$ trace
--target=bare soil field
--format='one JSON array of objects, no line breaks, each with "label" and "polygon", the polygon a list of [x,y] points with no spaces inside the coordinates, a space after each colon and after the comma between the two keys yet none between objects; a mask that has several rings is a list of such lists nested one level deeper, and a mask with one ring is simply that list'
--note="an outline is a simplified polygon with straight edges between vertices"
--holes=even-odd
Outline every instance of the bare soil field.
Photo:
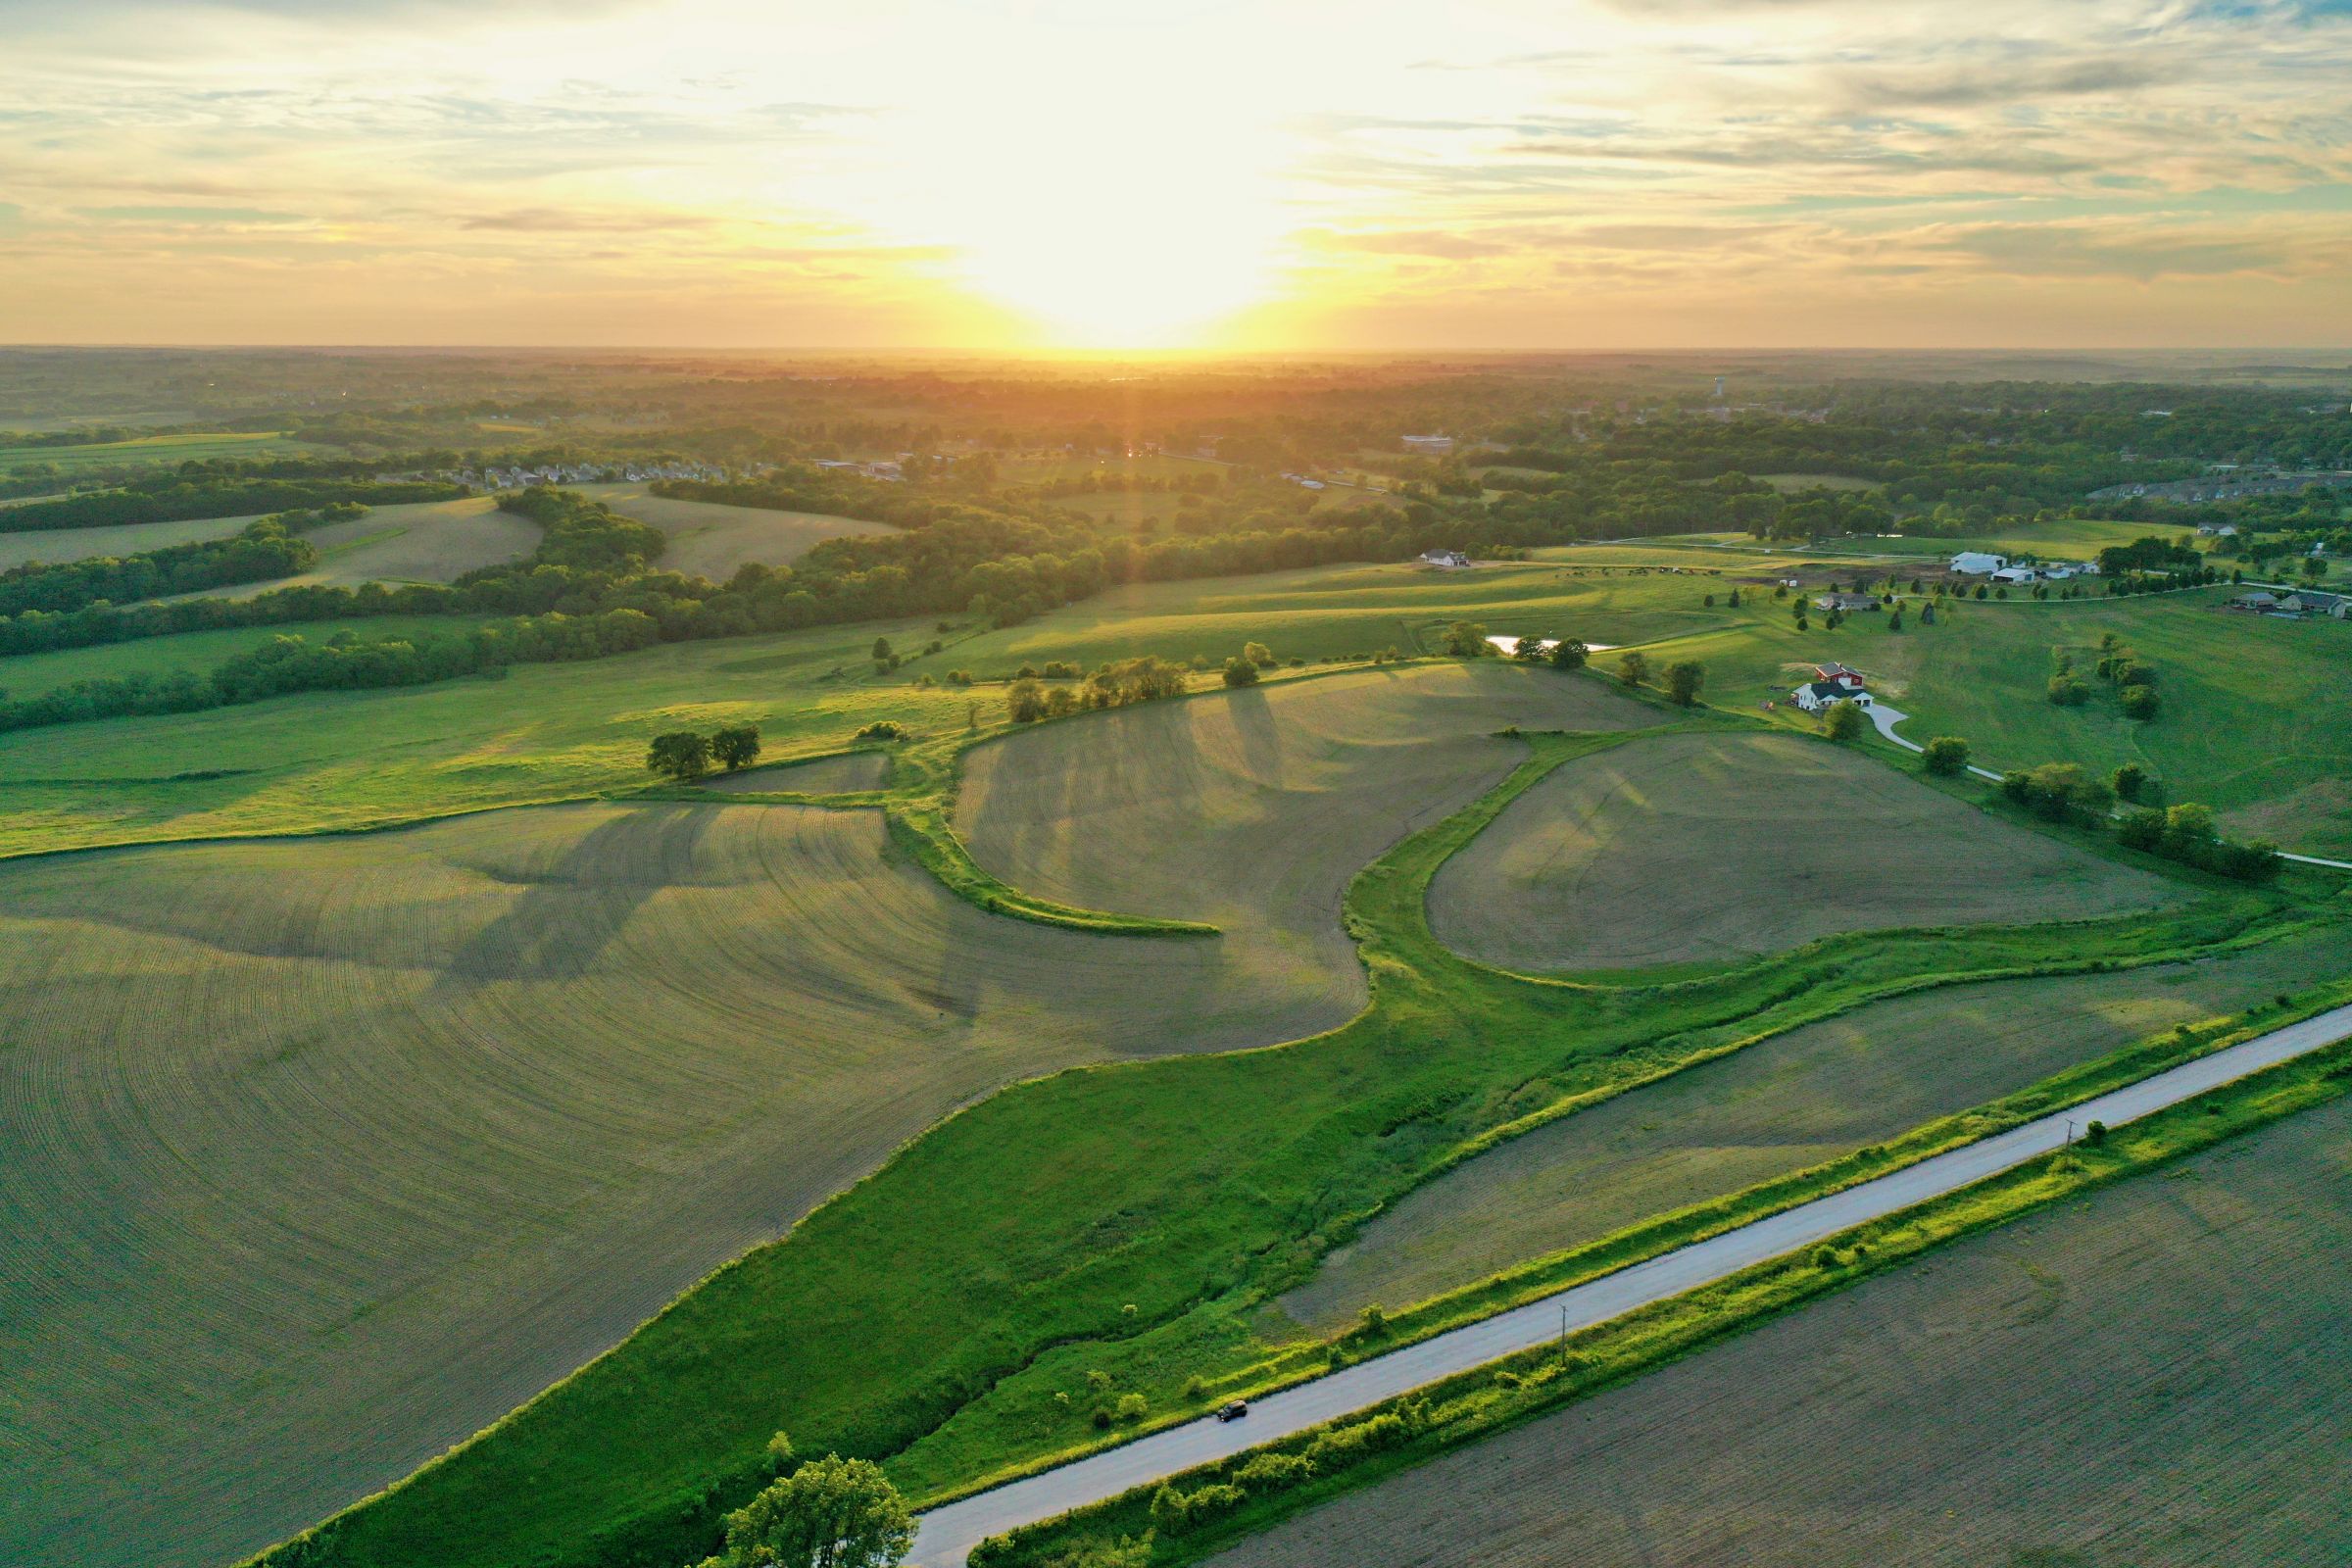
[{"label": "bare soil field", "polygon": [[572,487],[608,503],[613,510],[658,528],[669,538],[659,566],[721,582],[745,563],[786,564],[824,539],[891,531],[886,524],[826,514],[746,508],[651,495],[644,484],[593,484]]},{"label": "bare soil field", "polygon": [[2170,884],[2003,822],[1853,753],[1799,737],[1675,735],[1638,743],[1567,764],[1529,790],[1433,879],[1428,906],[1437,936],[1467,956],[1518,970],[1570,971],[1741,958],[1850,930],[2096,916],[2156,907],[2180,896]]},{"label": "bare soil field", "polygon": [[1325,1259],[1315,1278],[1278,1302],[1290,1319],[1322,1332],[1343,1324],[1375,1301],[1393,1309],[1470,1283],[1524,1260],[1591,1242],[1633,1223],[1807,1167],[2025,1087],[2048,1075],[2178,1025],[2234,1011],[2341,968],[2344,934],[2339,927],[2196,962],[2126,972],[1959,985],[1882,1003],[1779,1036],[1558,1120],[1467,1161],[1402,1200]]},{"label": "bare soil field", "polygon": [[466,1437],[610,1346],[709,1270],[777,1233],[941,1116],[1004,1083],[1081,1061],[1278,1042],[1326,1017],[1321,988],[1238,960],[1229,944],[1091,936],[984,914],[887,854],[879,813],[714,804],[513,809],[371,836],[138,849],[18,861],[0,871],[0,1562],[211,1567],[303,1527]]},{"label": "bare soil field", "polygon": [[2352,1484],[2341,1458],[2352,1326],[2352,1106],[2338,1101],[2184,1162],[1951,1247],[1540,1421],[1298,1517],[1211,1560],[1220,1568],[1642,1568],[1739,1564],[1746,1568],[2214,1568],[2249,1564],[2335,1565],[2352,1557]]},{"label": "bare soil field", "polygon": [[878,750],[806,760],[752,767],[738,772],[717,774],[705,781],[706,788],[722,793],[766,792],[795,792],[807,794],[840,794],[879,789],[888,781],[889,758]]},{"label": "bare soil field", "polygon": [[970,752],[956,823],[980,864],[1013,885],[1081,906],[1212,921],[1253,969],[1318,988],[1328,1003],[1324,1026],[1336,1025],[1363,1005],[1365,981],[1338,916],[1348,880],[1399,838],[1459,808],[1500,780],[1526,755],[1521,744],[1494,738],[1500,728],[1622,729],[1655,722],[1655,714],[1592,680],[1493,662],[1353,673],[1114,711],[992,742]]}]

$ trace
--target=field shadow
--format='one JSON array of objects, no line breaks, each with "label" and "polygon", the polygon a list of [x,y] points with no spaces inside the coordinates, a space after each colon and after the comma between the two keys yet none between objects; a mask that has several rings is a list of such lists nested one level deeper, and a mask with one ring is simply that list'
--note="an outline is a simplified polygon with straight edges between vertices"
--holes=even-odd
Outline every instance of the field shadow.
[{"label": "field shadow", "polygon": [[658,813],[646,808],[619,814],[590,830],[564,851],[552,867],[518,878],[526,889],[507,911],[467,938],[451,956],[434,990],[458,983],[577,978],[586,975],[642,906],[678,879],[669,873],[692,863],[716,814],[691,806]]}]

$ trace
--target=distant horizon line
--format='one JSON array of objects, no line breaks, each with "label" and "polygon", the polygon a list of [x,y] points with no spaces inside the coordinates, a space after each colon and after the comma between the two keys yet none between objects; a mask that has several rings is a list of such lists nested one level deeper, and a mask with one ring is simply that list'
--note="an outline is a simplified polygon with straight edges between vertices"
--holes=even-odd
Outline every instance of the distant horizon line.
[{"label": "distant horizon line", "polygon": [[803,345],[724,346],[686,343],[630,345],[549,342],[495,343],[84,341],[0,341],[0,353],[62,352],[144,352],[451,354],[554,353],[611,355],[693,354],[745,357],[807,356],[996,360],[1105,359],[1286,360],[1319,358],[1437,359],[1468,356],[1489,359],[1611,358],[1635,355],[1661,357],[1905,354],[1927,356],[2030,358],[2261,355],[2293,358],[2352,355],[2352,342],[2315,345],[2237,344],[2115,347],[1990,345],[1969,347],[1900,344],[1838,345],[1494,348],[1485,347],[1233,349],[1162,347],[1055,347],[1010,348]]}]

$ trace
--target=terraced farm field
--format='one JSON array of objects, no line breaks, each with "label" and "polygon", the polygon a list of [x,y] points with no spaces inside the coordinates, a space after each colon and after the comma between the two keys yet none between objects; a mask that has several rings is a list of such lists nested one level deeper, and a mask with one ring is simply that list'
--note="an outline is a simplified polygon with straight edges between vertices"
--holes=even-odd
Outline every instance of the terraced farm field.
[{"label": "terraced farm field", "polygon": [[375,507],[363,517],[311,530],[304,536],[320,551],[320,564],[311,571],[290,577],[207,592],[206,597],[244,599],[288,586],[320,584],[352,588],[368,581],[391,583],[447,583],[468,570],[516,560],[536,548],[541,530],[528,519],[499,510],[493,497],[477,496],[443,502]]},{"label": "terraced farm field", "polygon": [[1784,1034],[1548,1124],[1465,1162],[1401,1200],[1326,1258],[1314,1279],[1279,1301],[1290,1318],[1321,1332],[1343,1325],[1374,1301],[1393,1309],[1470,1283],[1529,1258],[1586,1244],[1633,1223],[1815,1164],[2021,1089],[2047,1076],[2180,1024],[2231,1013],[2342,968],[2347,932],[2340,926],[2188,964],[2104,974],[1999,981],[1939,989],[1881,1003]]},{"label": "terraced farm field", "polygon": [[1661,1568],[1733,1563],[1767,1568],[1860,1564],[2194,1568],[2259,1563],[2327,1565],[2352,1558],[2352,1484],[2340,1459],[2345,1372],[2352,1353],[2352,1107],[2338,1100],[2183,1162],[1950,1247],[1534,1423],[1307,1513],[1210,1560],[1219,1568]]},{"label": "terraced farm field", "polygon": [[882,752],[872,751],[796,762],[758,766],[710,778],[704,787],[726,794],[753,792],[795,792],[807,794],[831,794],[858,792],[883,788],[889,773],[889,758]]},{"label": "terraced farm field", "polygon": [[[37,562],[56,565],[100,557],[122,557],[182,544],[229,537],[256,519],[250,516],[164,521],[79,529],[48,529],[0,531],[0,571]],[[0,506],[0,523],[6,520],[6,509]]]},{"label": "terraced farm field", "polygon": [[1404,834],[1449,814],[1495,784],[1525,754],[1520,746],[1494,738],[1500,728],[1623,729],[1656,721],[1656,714],[1589,678],[1481,662],[1352,673],[1129,710],[1045,727],[974,749],[959,801],[958,827],[980,863],[1013,885],[1081,906],[1206,920],[1228,930],[1269,976],[1319,977],[1336,1024],[1363,1004],[1363,976],[1338,919],[1341,897],[1353,874]]},{"label": "terraced farm field", "polygon": [[1568,764],[1532,788],[1436,876],[1428,899],[1433,930],[1451,948],[1477,959],[1528,971],[1571,971],[1732,958],[1780,950],[1841,931],[2102,915],[2153,907],[2178,896],[2168,884],[1997,820],[1853,753],[1801,737],[1677,735],[1637,743]]},{"label": "terraced farm field", "polygon": [[886,524],[826,514],[740,507],[655,496],[642,484],[591,484],[574,488],[662,531],[669,541],[659,563],[662,568],[722,581],[745,563],[788,564],[824,539],[891,531]]},{"label": "terraced farm field", "polygon": [[1075,1062],[1271,1043],[1327,1018],[1319,989],[1237,956],[1238,944],[1095,937],[984,914],[884,852],[880,816],[783,806],[581,806],[485,814],[389,835],[116,851],[0,866],[0,1561],[210,1566],[292,1532],[465,1437],[612,1343],[709,1269],[765,1240],[948,1111],[1004,1082]]}]

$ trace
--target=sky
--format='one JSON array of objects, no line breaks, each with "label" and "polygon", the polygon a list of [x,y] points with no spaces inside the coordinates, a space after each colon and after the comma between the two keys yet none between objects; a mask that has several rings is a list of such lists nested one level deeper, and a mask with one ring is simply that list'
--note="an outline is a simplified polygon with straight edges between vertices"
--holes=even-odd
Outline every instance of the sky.
[{"label": "sky", "polygon": [[2352,0],[1464,0],[1403,7],[1379,0],[0,0],[0,342],[485,345],[1039,351],[1071,348],[1298,352],[1761,347],[2352,347]]}]

